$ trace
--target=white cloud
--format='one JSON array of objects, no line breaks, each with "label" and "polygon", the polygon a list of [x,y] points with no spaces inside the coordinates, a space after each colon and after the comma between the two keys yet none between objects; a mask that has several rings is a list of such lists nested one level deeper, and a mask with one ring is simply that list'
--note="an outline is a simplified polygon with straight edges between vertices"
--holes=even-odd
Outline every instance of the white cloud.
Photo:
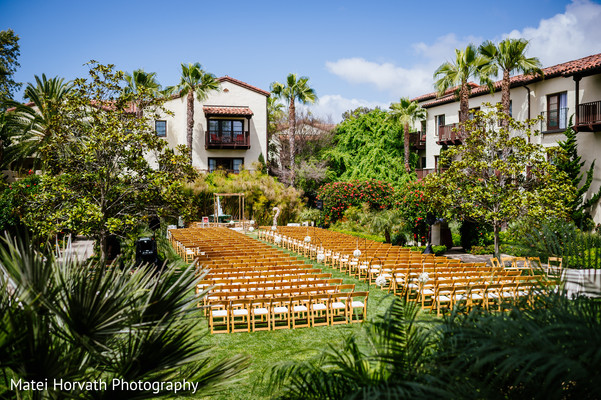
[{"label": "white cloud", "polygon": [[364,83],[373,85],[378,89],[382,91],[386,91],[395,96],[412,96],[421,94],[425,87],[432,87],[432,73],[426,69],[422,68],[405,68],[397,66],[391,63],[385,63],[381,64],[374,62],[368,61],[362,58],[346,58],[333,62],[326,62],[327,69],[334,74],[352,83]]},{"label": "white cloud", "polygon": [[412,45],[416,55],[415,59],[420,61],[420,63],[408,68],[389,63],[379,63],[359,58],[346,58],[331,62],[326,62],[326,68],[332,73],[351,83],[372,85],[380,91],[386,92],[395,97],[415,97],[433,91],[433,74],[437,67],[446,61],[454,59],[455,49],[465,47],[470,43],[479,44],[482,40],[472,36],[460,39],[453,34],[447,34],[436,39],[435,43],[429,44],[421,42]]},{"label": "white cloud", "polygon": [[460,39],[457,38],[454,33],[450,33],[440,37],[439,36],[433,44],[429,45],[423,42],[415,43],[412,46],[417,55],[427,60],[427,65],[432,68],[432,72],[440,65],[446,61],[452,61],[455,57],[455,49],[462,49],[471,43],[477,46],[483,41],[481,37],[470,36]]},{"label": "white cloud", "polygon": [[[528,54],[539,58],[545,67],[576,59],[601,52],[601,5],[587,0],[575,0],[566,7],[566,12],[540,21],[538,27],[529,27],[501,35],[497,38],[484,38],[473,36],[458,38],[452,33],[439,37],[431,44],[421,42],[412,44],[417,62],[412,66],[408,67],[396,65],[389,62],[381,63],[370,61],[360,57],[348,58],[325,62],[328,71],[352,84],[367,84],[393,97],[415,97],[433,91],[433,73],[443,62],[453,60],[456,49],[464,48],[470,43],[478,45],[486,39],[496,41],[506,37],[522,37],[530,40]],[[331,115],[338,122],[341,112],[361,106],[374,107],[377,103],[354,99],[347,99],[337,95],[330,95],[320,98],[320,104],[313,108],[315,114],[324,116]],[[388,108],[388,103],[382,107]]]},{"label": "white cloud", "polygon": [[[359,99],[349,99],[345,98],[340,95],[334,94],[336,95],[324,95],[319,97],[318,103],[307,107],[315,115],[322,118],[327,121],[330,119],[332,123],[337,123],[341,121],[343,113],[348,110],[352,110],[361,107],[373,108],[378,107],[385,109],[389,107],[388,103],[375,102]],[[306,107],[302,105],[298,107]]]},{"label": "white cloud", "polygon": [[528,54],[539,58],[545,67],[595,54],[601,52],[601,4],[593,3],[587,0],[575,0],[566,7],[566,13],[558,14],[548,19],[542,19],[537,28],[529,27],[520,30],[514,30],[503,37],[522,37],[530,41]]}]

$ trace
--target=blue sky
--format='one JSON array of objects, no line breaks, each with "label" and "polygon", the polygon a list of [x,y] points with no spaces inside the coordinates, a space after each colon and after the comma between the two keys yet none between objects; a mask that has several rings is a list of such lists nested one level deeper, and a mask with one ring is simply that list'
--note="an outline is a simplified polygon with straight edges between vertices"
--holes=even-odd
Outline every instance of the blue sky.
[{"label": "blue sky", "polygon": [[538,57],[547,66],[601,52],[601,0],[475,1],[341,1],[337,0],[305,1],[172,1],[86,1],[14,1],[0,0],[0,30],[11,28],[20,36],[21,56],[16,81],[32,82],[35,75],[60,76],[69,79],[86,75],[85,62],[94,59],[129,72],[137,68],[156,73],[162,86],[177,84],[182,62],[200,62],[206,70],[218,76],[228,75],[267,90],[272,81],[283,81],[290,71],[307,76],[321,100],[312,111],[337,123],[342,112],[360,105],[385,107],[402,96],[412,97],[432,91],[432,72],[441,64],[452,57],[455,48],[461,48],[471,42],[477,45],[488,39],[497,41],[509,35],[531,39],[529,55]]}]

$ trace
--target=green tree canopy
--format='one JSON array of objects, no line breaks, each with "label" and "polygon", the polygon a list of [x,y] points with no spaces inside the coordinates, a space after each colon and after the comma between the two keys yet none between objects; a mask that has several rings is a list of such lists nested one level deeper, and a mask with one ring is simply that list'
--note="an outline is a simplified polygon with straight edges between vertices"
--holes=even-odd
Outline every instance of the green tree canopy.
[{"label": "green tree canopy", "polygon": [[17,60],[20,55],[19,38],[12,29],[7,29],[9,30],[0,31],[0,100],[13,98],[14,91],[18,90],[21,86],[21,83],[18,83],[13,80],[13,75],[20,65]]},{"label": "green tree canopy", "polygon": [[[501,103],[504,111],[508,116],[510,113],[510,73],[515,72],[527,74],[538,74],[542,75],[541,64],[538,58],[534,57],[526,57],[525,52],[529,42],[523,38],[517,39],[507,38],[496,45],[490,41],[486,41],[479,47],[478,51],[484,58],[484,64],[482,67],[483,75],[487,81],[487,77],[498,74],[499,70],[502,72],[502,99]],[[489,87],[493,88],[489,81]]]},{"label": "green tree canopy", "polygon": [[427,115],[427,111],[420,106],[419,106],[417,101],[411,101],[407,98],[401,98],[398,103],[393,103],[390,105],[389,118],[390,118],[397,123],[403,126],[404,152],[405,169],[409,173],[411,172],[410,161],[410,138],[409,133],[412,126],[416,121],[425,119]]},{"label": "green tree canopy", "polygon": [[271,91],[276,97],[285,101],[288,103],[289,127],[290,163],[290,184],[294,186],[295,176],[295,161],[296,149],[295,145],[296,125],[296,100],[302,104],[314,103],[318,100],[314,89],[308,85],[309,78],[304,76],[298,78],[296,74],[291,73],[287,77],[285,83],[275,82],[271,84]]},{"label": "green tree canopy", "polygon": [[[449,148],[443,155],[443,163],[449,164],[448,170],[425,178],[431,198],[438,198],[442,203],[440,208],[449,210],[460,218],[489,224],[494,227],[495,243],[495,253],[499,255],[499,232],[502,226],[521,217],[529,217],[539,219],[551,216],[567,218],[568,212],[565,201],[574,197],[574,188],[568,181],[566,175],[559,172],[556,167],[547,161],[547,153],[541,145],[531,143],[526,139],[533,134],[531,127],[536,121],[517,122],[498,109],[487,112],[478,112],[473,120],[466,122],[465,127],[467,135],[463,144]],[[507,125],[499,127],[499,120],[507,119]]]},{"label": "green tree canopy", "polygon": [[[122,268],[106,268],[101,260],[84,266],[71,259],[59,261],[51,254],[45,254],[27,241],[9,238],[2,240],[0,250],[0,397],[16,399],[142,399],[173,398],[173,390],[111,390],[111,380],[159,382],[185,379],[196,383],[196,395],[204,395],[241,370],[245,362],[243,357],[212,357],[198,325],[200,314],[196,297],[190,296],[198,282],[193,265],[183,269],[167,266],[160,275],[153,269],[127,263]],[[102,380],[109,383],[104,387],[97,385],[93,390],[61,389],[52,385],[53,379],[82,383]],[[28,390],[11,385],[11,380],[50,382],[44,390]]]},{"label": "green tree canopy", "polygon": [[197,63],[181,64],[182,72],[180,82],[177,86],[168,88],[167,91],[179,94],[183,98],[185,95],[187,104],[187,143],[189,150],[189,162],[192,166],[194,115],[194,95],[200,101],[206,100],[209,92],[219,90],[219,82],[213,74],[207,72],[202,68],[201,63]]},{"label": "green tree canopy", "polygon": [[[151,123],[157,116],[149,110],[153,107],[159,110],[162,101],[146,94],[141,97],[124,94],[121,85],[124,73],[113,71],[112,65],[104,66],[92,62],[89,79],[76,79],[74,88],[67,95],[55,120],[56,134],[54,139],[38,150],[48,166],[41,178],[37,195],[30,199],[24,221],[35,233],[43,238],[67,229],[95,237],[103,256],[108,234],[122,234],[138,224],[148,215],[170,215],[183,207],[181,193],[182,179],[193,178],[193,171],[187,162],[187,152],[180,147],[180,155],[166,148],[166,142],[157,137]],[[149,105],[143,118],[131,112],[131,101],[141,101]]]},{"label": "green tree canopy", "polygon": [[360,114],[344,121],[337,126],[335,133],[335,146],[323,155],[329,160],[331,170],[336,180],[344,181],[354,179],[374,179],[392,182],[396,185],[409,181],[411,177],[403,166],[404,157],[403,152],[403,131],[401,126],[388,118],[388,113],[379,109],[375,109],[366,114]]},{"label": "green tree canopy", "polygon": [[[486,64],[486,59],[478,54],[475,45],[469,44],[465,50],[455,49],[456,55],[454,62],[447,61],[440,66],[434,73],[435,83],[435,88],[441,96],[449,89],[456,87],[456,94],[460,101],[459,121],[460,125],[467,121],[469,112],[469,97],[470,87],[468,83],[470,79],[482,77],[482,67]],[[460,132],[464,132],[462,128]]]},{"label": "green tree canopy", "polygon": [[571,119],[568,128],[564,133],[567,140],[558,142],[559,147],[563,150],[563,153],[558,154],[555,158],[554,162],[558,170],[564,172],[568,177],[571,183],[576,190],[576,194],[571,202],[566,203],[570,209],[570,214],[571,218],[580,229],[589,230],[593,228],[593,221],[589,211],[592,206],[598,202],[601,197],[601,189],[585,200],[585,196],[589,190],[592,183],[595,164],[595,159],[591,164],[588,170],[584,173],[581,172],[585,164],[578,152],[578,147],[576,137],[576,133],[573,128]]}]

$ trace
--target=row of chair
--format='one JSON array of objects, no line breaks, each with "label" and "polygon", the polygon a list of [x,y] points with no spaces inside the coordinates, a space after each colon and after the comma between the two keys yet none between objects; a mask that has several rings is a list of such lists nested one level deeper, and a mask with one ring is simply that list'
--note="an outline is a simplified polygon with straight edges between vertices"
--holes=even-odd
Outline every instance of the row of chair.
[{"label": "row of chair", "polygon": [[354,284],[343,284],[339,281],[334,284],[330,284],[325,279],[320,281],[302,282],[295,282],[286,284],[272,285],[265,285],[261,284],[253,285],[240,285],[240,288],[233,285],[214,286],[201,290],[197,289],[197,293],[202,296],[204,305],[214,300],[266,298],[307,294],[335,293],[354,290]]},{"label": "row of chair", "polygon": [[249,332],[254,331],[301,328],[361,322],[366,318],[368,292],[345,292],[308,295],[300,295],[265,298],[243,299],[228,299],[209,302],[207,310],[209,325],[211,333]]}]

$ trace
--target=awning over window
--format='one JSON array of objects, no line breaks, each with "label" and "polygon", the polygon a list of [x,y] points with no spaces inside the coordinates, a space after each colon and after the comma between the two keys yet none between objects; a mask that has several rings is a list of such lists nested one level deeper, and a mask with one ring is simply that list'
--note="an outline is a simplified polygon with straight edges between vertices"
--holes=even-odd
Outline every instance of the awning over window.
[{"label": "awning over window", "polygon": [[234,116],[250,118],[253,116],[253,112],[249,107],[245,106],[202,106],[206,117],[219,116]]}]

